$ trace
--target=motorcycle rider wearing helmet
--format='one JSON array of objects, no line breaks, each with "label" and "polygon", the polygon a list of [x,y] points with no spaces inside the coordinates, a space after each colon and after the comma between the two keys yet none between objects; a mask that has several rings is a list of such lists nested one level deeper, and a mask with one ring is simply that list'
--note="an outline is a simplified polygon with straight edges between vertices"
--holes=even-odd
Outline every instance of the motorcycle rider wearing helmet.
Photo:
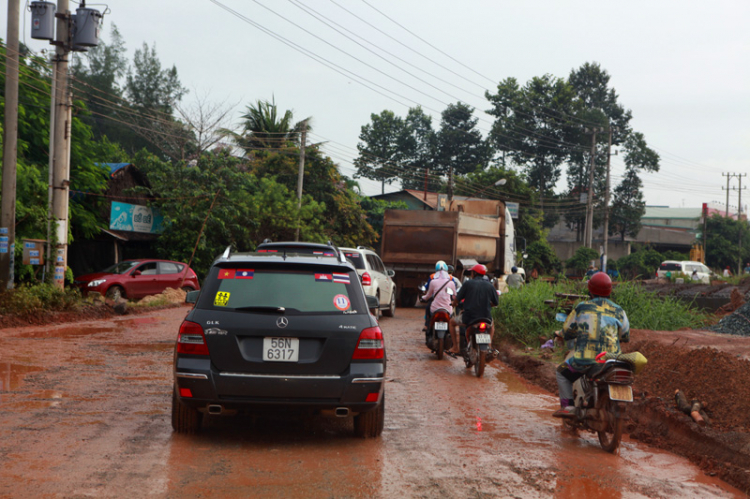
[{"label": "motorcycle rider wearing helmet", "polygon": [[556,331],[555,335],[567,340],[575,340],[572,354],[557,368],[556,375],[558,385],[561,409],[554,413],[554,417],[572,417],[576,414],[573,405],[573,383],[589,369],[596,364],[596,356],[602,352],[620,354],[620,343],[629,341],[630,324],[625,311],[609,299],[612,288],[612,281],[605,272],[596,272],[588,282],[588,288],[591,299],[579,303],[567,318],[561,331]]},{"label": "motorcycle rider wearing helmet", "polygon": [[431,315],[438,309],[442,308],[447,310],[451,315],[453,311],[451,296],[446,291],[451,288],[455,297],[456,291],[455,282],[448,272],[448,266],[442,259],[436,263],[435,269],[436,271],[432,276],[426,292],[424,296],[420,297],[420,301],[427,301],[431,299],[431,303],[429,307],[429,313],[425,312],[425,331],[427,334],[427,329]]},{"label": "motorcycle rider wearing helmet", "polygon": [[[492,284],[486,277],[487,270],[484,265],[478,264],[471,268],[471,279],[467,281],[463,284],[456,297],[458,303],[463,302],[462,323],[467,327],[477,320],[485,318],[492,320],[491,310],[493,306],[497,306],[499,302],[497,292]],[[489,333],[492,340],[494,335],[494,324],[490,324]]]}]

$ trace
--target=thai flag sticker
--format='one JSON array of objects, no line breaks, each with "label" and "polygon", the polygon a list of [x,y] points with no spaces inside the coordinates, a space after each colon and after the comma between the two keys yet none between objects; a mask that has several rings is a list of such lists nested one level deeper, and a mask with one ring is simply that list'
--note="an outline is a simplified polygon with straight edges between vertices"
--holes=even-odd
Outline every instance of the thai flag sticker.
[{"label": "thai flag sticker", "polygon": [[235,279],[253,279],[254,275],[254,270],[252,269],[237,269],[235,272]]},{"label": "thai flag sticker", "polygon": [[333,280],[333,282],[337,283],[350,284],[350,279],[348,274],[343,273],[334,273],[332,274]]},{"label": "thai flag sticker", "polygon": [[315,280],[318,282],[333,282],[333,276],[330,274],[317,274],[316,272],[315,276]]}]

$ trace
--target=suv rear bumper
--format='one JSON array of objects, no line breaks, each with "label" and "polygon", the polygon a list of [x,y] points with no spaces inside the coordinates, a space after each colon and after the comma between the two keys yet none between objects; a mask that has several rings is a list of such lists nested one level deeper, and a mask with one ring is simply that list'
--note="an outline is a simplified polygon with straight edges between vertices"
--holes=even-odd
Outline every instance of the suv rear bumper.
[{"label": "suv rear bumper", "polygon": [[[340,375],[323,375],[244,373],[219,372],[212,367],[208,369],[196,369],[196,364],[210,362],[196,359],[178,359],[174,375],[178,398],[185,405],[198,409],[206,409],[210,405],[220,405],[229,410],[250,410],[254,408],[277,406],[294,406],[322,410],[345,407],[354,412],[366,412],[375,408],[381,399],[384,388],[385,365],[381,363],[368,363],[352,364],[348,373]],[[181,396],[181,389],[189,389],[191,397]],[[373,394],[379,394],[373,402]]]}]

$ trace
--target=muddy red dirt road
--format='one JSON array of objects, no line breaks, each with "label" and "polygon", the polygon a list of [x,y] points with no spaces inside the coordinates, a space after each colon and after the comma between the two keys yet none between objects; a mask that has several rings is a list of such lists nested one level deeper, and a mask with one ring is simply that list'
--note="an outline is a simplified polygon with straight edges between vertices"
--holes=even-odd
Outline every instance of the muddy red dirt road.
[{"label": "muddy red dirt road", "polygon": [[560,423],[549,416],[557,404],[556,398],[519,378],[498,360],[489,365],[482,379],[478,379],[457,359],[436,360],[420,342],[421,309],[399,309],[395,318],[382,320],[389,356],[385,431],[379,440],[354,439],[350,420],[321,418],[210,418],[198,436],[173,435],[170,423],[171,360],[174,337],[187,309],[176,308],[130,317],[71,324],[0,330],[0,495],[7,497],[542,497],[744,497],[739,491],[703,473],[684,459],[624,438],[619,457],[601,451],[594,435],[578,438],[561,431]]}]

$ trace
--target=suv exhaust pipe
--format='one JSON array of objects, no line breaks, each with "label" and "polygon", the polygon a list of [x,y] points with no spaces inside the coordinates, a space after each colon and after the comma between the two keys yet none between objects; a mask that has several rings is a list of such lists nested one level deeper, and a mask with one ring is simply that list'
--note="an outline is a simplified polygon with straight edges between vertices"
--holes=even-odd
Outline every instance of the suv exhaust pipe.
[{"label": "suv exhaust pipe", "polygon": [[224,411],[223,406],[219,405],[209,405],[208,408],[208,413],[212,415],[219,415],[223,413]]},{"label": "suv exhaust pipe", "polygon": [[343,418],[348,417],[350,413],[349,408],[344,407],[340,407],[335,409],[335,413],[336,417]]}]

